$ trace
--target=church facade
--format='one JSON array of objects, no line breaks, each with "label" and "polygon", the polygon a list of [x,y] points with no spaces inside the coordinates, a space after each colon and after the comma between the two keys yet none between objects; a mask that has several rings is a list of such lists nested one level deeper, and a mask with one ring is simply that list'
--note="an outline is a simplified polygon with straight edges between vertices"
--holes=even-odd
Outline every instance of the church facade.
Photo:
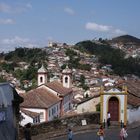
[{"label": "church facade", "polygon": [[72,85],[71,81],[72,82],[71,78],[72,72],[67,66],[62,72],[62,82],[56,80],[49,82],[47,75],[47,71],[44,67],[43,64],[42,66],[38,71],[38,87],[27,92],[27,93],[21,96],[24,98],[24,102],[21,105],[21,113],[26,113],[26,117],[22,122],[23,125],[28,122],[29,122],[29,119],[25,119],[27,118],[27,114],[30,118],[32,117],[31,121],[31,123],[34,123],[34,120],[36,120],[36,116],[34,116],[34,118],[30,115],[32,114],[36,114],[37,112],[37,118],[39,113],[40,115],[39,121],[35,122],[38,123],[48,121],[50,121],[57,117],[63,116],[63,114],[64,114],[72,109],[72,106],[73,92],[71,87]]},{"label": "church facade", "polygon": [[123,86],[122,90],[115,88],[110,89],[108,90],[104,90],[103,86],[102,88],[101,86],[100,99],[100,121],[101,123],[105,123],[106,125],[107,119],[107,113],[110,112],[111,116],[111,121],[114,122],[118,122],[118,124],[126,125],[127,121],[127,87]]}]

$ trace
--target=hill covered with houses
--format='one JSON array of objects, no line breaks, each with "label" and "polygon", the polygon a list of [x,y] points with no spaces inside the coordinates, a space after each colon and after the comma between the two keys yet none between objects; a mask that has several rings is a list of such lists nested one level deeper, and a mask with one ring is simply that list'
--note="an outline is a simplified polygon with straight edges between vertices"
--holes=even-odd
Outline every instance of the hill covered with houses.
[{"label": "hill covered with houses", "polygon": [[[111,65],[114,74],[121,75],[121,76],[129,74],[133,74],[139,76],[140,76],[140,66],[139,61],[140,63],[140,58],[138,57],[133,57],[131,56],[126,58],[126,56],[127,54],[122,50],[118,48],[115,48],[108,44],[104,43],[101,43],[104,41],[102,40],[97,43],[93,42],[95,41],[88,40],[87,41],[83,41],[78,43],[75,45],[75,49],[77,49],[81,51],[81,52],[85,52],[89,54],[97,56],[100,66],[107,65]],[[119,38],[118,39],[119,41]]]},{"label": "hill covered with houses", "polygon": [[[139,43],[139,39],[128,35],[117,37],[110,40],[106,40],[99,38],[99,40],[88,40],[79,42],[74,45],[68,45],[65,43],[51,43],[48,47],[40,48],[15,48],[15,50],[8,53],[0,53],[0,70],[1,72],[0,81],[15,81],[19,83],[20,87],[24,89],[25,83],[30,83],[34,88],[37,84],[36,76],[37,70],[43,64],[48,70],[48,74],[49,78],[57,77],[61,77],[61,71],[68,65],[72,70],[73,68],[74,74],[73,79],[75,80],[74,84],[86,90],[90,87],[90,83],[94,83],[95,81],[89,82],[88,77],[92,77],[92,74],[94,78],[96,74],[101,76],[103,73],[107,75],[121,76],[132,75],[140,76],[140,66],[139,61],[140,63],[139,53],[137,53],[137,57],[133,57],[133,55],[128,57],[128,53],[123,51],[125,50],[118,47],[114,47],[114,43],[120,44],[120,41],[125,47],[126,43],[133,43],[130,48],[133,48],[133,45]],[[128,48],[127,50],[131,51]]]},{"label": "hill covered with houses", "polygon": [[[55,43],[43,48],[17,48],[13,51],[8,53],[0,53],[0,80],[10,82],[14,84],[18,93],[25,99],[24,103],[20,106],[22,107],[21,111],[24,115],[32,118],[35,115],[35,119],[33,123],[39,123],[38,117],[40,116],[40,111],[36,112],[33,110],[28,110],[34,106],[36,108],[40,107],[47,109],[46,118],[51,118],[47,120],[45,117],[43,121],[53,120],[55,116],[56,117],[65,116],[72,114],[91,112],[96,111],[100,111],[100,97],[101,87],[104,87],[105,92],[109,92],[109,95],[112,91],[119,92],[119,95],[125,92],[125,97],[127,92],[124,86],[128,86],[128,104],[130,105],[130,109],[134,107],[138,108],[140,104],[139,103],[140,100],[139,97],[140,90],[138,86],[140,81],[140,70],[139,57],[126,57],[126,53],[121,49],[117,48],[110,44],[107,40],[100,39],[98,40],[92,40],[82,41],[74,45],[60,44]],[[67,85],[70,83],[70,89],[65,87],[64,80]],[[51,109],[51,107],[55,98],[55,107]],[[38,80],[46,84],[38,85]],[[50,97],[51,92],[55,95]],[[33,113],[33,116],[29,115]],[[134,118],[132,115],[130,118]]]}]

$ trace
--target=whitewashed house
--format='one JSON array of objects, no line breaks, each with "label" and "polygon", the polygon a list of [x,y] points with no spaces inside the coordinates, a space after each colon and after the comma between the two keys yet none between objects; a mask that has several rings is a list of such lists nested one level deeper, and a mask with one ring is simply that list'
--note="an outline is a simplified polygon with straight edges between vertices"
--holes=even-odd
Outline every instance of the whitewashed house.
[{"label": "whitewashed house", "polygon": [[[37,88],[30,91],[25,94],[22,94],[23,99],[24,97],[24,101],[21,105],[21,109],[27,110],[33,113],[39,113],[40,118],[40,122],[50,121],[57,117],[59,117],[63,115],[66,112],[72,109],[72,104],[73,92],[71,86],[71,70],[68,68],[64,69],[62,76],[62,83],[57,80],[56,81],[48,82],[47,77],[47,73],[46,69],[42,66],[38,71],[38,86]],[[26,120],[26,122],[29,122],[31,120]],[[24,121],[25,123],[25,120],[21,120]],[[21,123],[23,123],[22,121]]]},{"label": "whitewashed house", "polygon": [[23,126],[24,126],[28,123],[35,124],[40,123],[40,113],[33,112],[25,109],[21,109],[20,111],[21,115],[20,125]]},{"label": "whitewashed house", "polygon": [[128,99],[127,114],[127,118],[128,118],[127,120],[129,124],[136,122],[140,122],[140,81],[139,79],[135,80],[136,79],[131,79],[127,78],[125,81],[126,84],[128,88]]},{"label": "whitewashed house", "polygon": [[76,108],[76,112],[78,113],[93,112],[97,111],[97,105],[99,105],[100,101],[100,96],[98,93],[98,95],[91,97],[87,98],[83,98],[83,100],[81,102],[77,103]]},{"label": "whitewashed house", "polygon": [[100,117],[101,123],[106,123],[107,121],[107,113],[110,112],[111,116],[111,121],[119,122],[117,123],[119,124],[121,123],[126,125],[127,121],[127,94],[128,96],[127,91],[127,87],[124,86],[122,89],[119,89],[114,87],[110,89],[107,89],[107,90],[102,87],[101,89],[100,96],[100,101],[101,101],[100,105],[101,113]]},{"label": "whitewashed house", "polygon": [[[21,107],[21,112],[24,113],[22,110],[25,109],[23,110],[29,111],[33,113],[37,113],[41,115],[38,116],[40,116],[40,120],[38,121],[42,122],[49,121],[54,119],[54,117],[59,117],[60,115],[60,109],[61,99],[57,96],[53,94],[44,87],[43,86],[36,89],[30,91],[25,94],[22,94],[23,99],[24,97],[24,102],[22,103],[20,107]],[[28,118],[23,118],[22,122],[23,121],[30,122],[30,119],[26,120],[24,120]],[[31,116],[29,115],[28,115],[29,117]],[[23,122],[20,123],[23,124]]]},{"label": "whitewashed house", "polygon": [[138,96],[128,91],[128,104],[127,109],[128,123],[130,124],[134,122],[140,122],[140,96]]},{"label": "whitewashed house", "polygon": [[136,122],[140,122],[140,93],[139,95],[140,87],[139,89],[140,82],[130,79],[132,80],[127,80],[125,81],[125,85],[124,87],[124,83],[120,85],[115,86],[117,87],[105,88],[101,87],[100,96],[100,101],[101,101],[100,105],[101,113],[100,117],[101,123],[106,123],[107,119],[107,112],[109,111],[111,115],[111,121],[113,121],[118,122],[119,126],[120,124],[124,125],[129,124]]}]

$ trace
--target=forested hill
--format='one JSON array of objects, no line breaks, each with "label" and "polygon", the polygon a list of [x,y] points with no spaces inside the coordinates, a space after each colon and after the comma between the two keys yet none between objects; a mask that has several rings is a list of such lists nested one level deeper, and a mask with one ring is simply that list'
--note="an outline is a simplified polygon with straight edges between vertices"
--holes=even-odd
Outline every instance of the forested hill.
[{"label": "forested hill", "polygon": [[[46,67],[46,61],[48,56],[45,50],[44,50],[40,48],[16,48],[15,50],[8,53],[1,53],[0,56],[0,71],[4,70],[8,73],[12,74],[13,76],[21,81],[21,85],[22,85],[24,80],[28,80],[33,82],[33,86],[35,86],[36,80],[37,79],[36,74],[39,67],[41,67],[42,62]],[[2,82],[6,80],[4,78],[0,76],[0,81]],[[24,64],[28,67],[27,68],[23,68],[25,67],[20,65]],[[19,69],[14,69],[17,68]]]},{"label": "forested hill", "polygon": [[125,44],[130,43],[135,44],[140,46],[140,39],[130,35],[125,35],[117,37],[116,37],[109,41],[109,42],[114,43],[120,43]]},{"label": "forested hill", "polygon": [[134,74],[140,76],[140,63],[139,65],[140,59],[136,58],[132,58],[132,57],[126,59],[124,58],[125,54],[119,49],[115,49],[108,45],[101,43],[103,44],[96,44],[95,42],[88,40],[87,41],[83,41],[76,44],[75,45],[75,49],[77,49],[81,51],[82,52],[84,52],[96,55],[97,57],[98,55],[99,63],[104,64],[111,64],[114,71],[114,73],[121,75],[130,74]]},{"label": "forested hill", "polygon": [[34,62],[40,62],[38,61],[45,60],[47,56],[47,55],[46,51],[44,51],[40,48],[16,48],[15,50],[5,54],[1,54],[1,58],[2,56],[4,60],[16,62],[22,62],[22,61],[30,63],[32,62],[36,63]]}]

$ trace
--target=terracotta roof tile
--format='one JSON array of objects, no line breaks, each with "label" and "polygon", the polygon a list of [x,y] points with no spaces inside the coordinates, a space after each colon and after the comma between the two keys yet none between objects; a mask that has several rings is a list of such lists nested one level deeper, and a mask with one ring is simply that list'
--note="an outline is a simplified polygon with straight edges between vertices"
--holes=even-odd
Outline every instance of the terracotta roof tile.
[{"label": "terracotta roof tile", "polygon": [[138,107],[136,106],[140,106],[140,97],[138,97],[130,93],[128,95],[128,104]]},{"label": "terracotta roof tile", "polygon": [[[128,104],[138,107],[136,106],[140,106],[140,80],[137,80],[129,79],[125,81],[125,85],[127,86],[128,90]],[[119,87],[121,88],[123,84],[120,84]]]},{"label": "terracotta roof tile", "polygon": [[140,97],[140,80],[138,81],[130,80],[128,80],[125,82],[128,88],[128,90],[131,94],[132,93],[137,96]]},{"label": "terracotta roof tile", "polygon": [[63,86],[60,82],[56,81],[54,81],[49,83],[46,85],[46,86],[59,93],[60,95],[64,96],[68,94],[68,93],[72,93],[72,88],[68,88],[64,87]]},{"label": "terracotta roof tile", "polygon": [[47,90],[46,88],[40,87],[42,88],[38,88],[30,91],[24,94],[22,94],[20,95],[24,98],[24,102],[20,105],[21,107],[32,108],[30,107],[35,108],[47,108],[60,101],[60,98],[55,95]]},{"label": "terracotta roof tile", "polygon": [[40,113],[33,112],[28,110],[22,109],[20,109],[21,111],[22,112],[28,116],[31,116],[29,117],[34,118],[40,115]]}]

